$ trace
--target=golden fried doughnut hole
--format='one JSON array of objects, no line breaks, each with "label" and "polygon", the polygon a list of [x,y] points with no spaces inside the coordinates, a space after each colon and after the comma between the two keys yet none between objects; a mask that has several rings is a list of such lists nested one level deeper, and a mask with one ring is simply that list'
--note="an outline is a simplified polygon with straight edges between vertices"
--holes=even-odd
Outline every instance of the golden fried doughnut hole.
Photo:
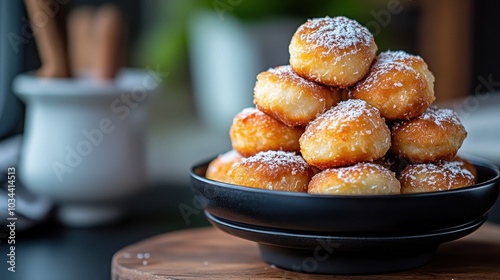
[{"label": "golden fried doughnut hole", "polygon": [[421,115],[413,119],[396,123],[391,127],[392,145],[390,149],[391,153],[404,158],[414,163],[419,163],[432,162],[440,160],[452,160],[461,146],[467,135],[466,131],[455,112],[449,109],[440,109],[432,105]]},{"label": "golden fried doughnut hole", "polygon": [[343,101],[314,120],[307,126],[304,133],[299,139],[302,156],[308,163],[321,169],[340,166],[348,165],[364,161],[373,161],[385,155],[391,144],[390,132],[384,120],[377,109],[368,104],[362,100],[353,100]]},{"label": "golden fried doughnut hole", "polygon": [[465,166],[464,161],[441,161],[434,163],[429,163],[409,164],[401,173],[399,179],[401,183],[401,193],[415,193],[441,191],[448,190],[470,186],[475,184],[475,177]]},{"label": "golden fried doughnut hole", "polygon": [[356,165],[350,166],[327,169],[315,175],[310,182],[308,188],[308,193],[315,194],[346,195],[369,195],[392,194],[400,194],[400,183],[393,172],[383,166],[373,163],[357,163]]},{"label": "golden fried doughnut hole", "polygon": [[206,172],[205,177],[212,180],[228,183],[230,182],[229,171],[233,164],[240,161],[243,157],[239,153],[234,150],[229,151],[219,155],[216,159],[212,160],[209,164]]},{"label": "golden fried doughnut hole", "polygon": [[254,90],[254,102],[257,108],[269,115],[279,120],[289,126],[297,126],[306,125],[317,116],[327,110],[333,105],[339,102],[341,97],[340,90],[329,87],[304,79],[294,72],[289,65],[285,66],[280,66],[261,73],[257,77],[257,81]]},{"label": "golden fried doughnut hole", "polygon": [[382,116],[388,120],[406,120],[417,116],[423,113],[435,99],[434,92],[434,76],[428,69],[427,65],[421,57],[408,54],[402,51],[389,51],[380,53],[367,76],[353,87],[350,91],[350,98],[363,99],[373,106],[380,110]]},{"label": "golden fried doughnut hole", "polygon": [[256,188],[271,190],[302,192],[306,192],[308,184],[314,174],[312,168],[305,162],[301,156],[291,152],[275,151],[265,151],[244,159],[233,165],[229,173],[232,184]]},{"label": "golden fried doughnut hole", "polygon": [[[473,164],[466,160],[458,156],[457,156],[450,161],[458,161],[463,163],[463,167],[469,171],[474,177],[477,181],[477,176],[478,176],[476,167]],[[475,184],[477,182],[476,180]]]},{"label": "golden fried doughnut hole", "polygon": [[289,46],[290,60],[290,64],[294,71],[304,78],[326,85],[346,88],[353,85],[364,77],[368,72],[377,52],[377,46],[372,35],[367,28],[360,25],[357,21],[349,19],[345,17],[340,16],[332,18],[328,17],[322,18],[311,19],[299,27],[293,36]]},{"label": "golden fried doughnut hole", "polygon": [[254,155],[262,151],[273,150],[277,150],[299,152],[300,148],[298,141],[304,130],[302,127],[290,127],[255,108],[246,108],[236,115],[230,128],[230,137],[233,149],[237,151],[245,157]]}]

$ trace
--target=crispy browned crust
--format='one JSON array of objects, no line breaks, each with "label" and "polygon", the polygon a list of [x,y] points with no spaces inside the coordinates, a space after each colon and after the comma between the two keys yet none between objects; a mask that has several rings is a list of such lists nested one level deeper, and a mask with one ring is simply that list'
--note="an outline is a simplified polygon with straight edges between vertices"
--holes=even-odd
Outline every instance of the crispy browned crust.
[{"label": "crispy browned crust", "polygon": [[281,66],[261,73],[257,77],[257,81],[254,90],[254,102],[257,108],[269,115],[289,126],[304,126],[319,115],[340,101],[341,95],[341,91],[338,89],[322,85],[305,79],[301,77],[292,70],[290,66]]},{"label": "crispy browned crust", "polygon": [[255,108],[247,108],[236,115],[230,128],[230,136],[233,149],[237,151],[245,157],[254,155],[262,151],[275,150],[299,152],[300,148],[298,141],[304,130],[302,127],[290,127]]},{"label": "crispy browned crust", "polygon": [[391,144],[390,136],[390,132],[384,120],[380,115],[377,109],[373,107],[361,100],[349,100],[338,103],[338,105],[321,115],[307,126],[304,133],[299,140],[302,154],[305,160],[310,164],[321,169],[349,165],[359,162],[376,160],[385,155]]},{"label": "crispy browned crust", "polygon": [[401,183],[401,193],[412,193],[429,192],[449,190],[453,189],[466,187],[475,184],[476,178],[474,174],[470,172],[463,161],[458,160],[456,161],[441,161],[434,163],[409,164],[401,173],[399,179]]},{"label": "crispy browned crust", "polygon": [[414,163],[419,163],[434,162],[440,160],[450,160],[454,158],[466,137],[467,133],[457,116],[452,112],[438,121],[431,117],[426,117],[428,112],[438,110],[444,110],[430,107],[426,113],[411,120],[399,122],[391,127],[391,135],[392,145],[389,152],[406,159]]},{"label": "crispy browned crust", "polygon": [[326,17],[318,19],[311,19],[299,27],[293,36],[289,46],[290,58],[290,64],[294,71],[303,77],[308,79],[325,85],[345,88],[353,85],[367,74],[376,54],[378,48],[371,33],[357,22],[343,17],[336,17],[332,18]]},{"label": "crispy browned crust", "polygon": [[284,191],[301,192],[306,192],[309,182],[314,174],[313,169],[303,160],[301,156],[290,152],[274,151],[266,151],[242,160],[238,163],[234,164],[230,171],[230,179],[232,184],[263,189]]},{"label": "crispy browned crust", "polygon": [[229,183],[230,181],[229,175],[229,171],[233,164],[238,162],[244,157],[234,150],[232,150],[225,153],[221,154],[215,159],[210,162],[207,169],[205,176],[209,179],[217,181]]},{"label": "crispy browned crust", "polygon": [[308,193],[316,194],[347,195],[367,195],[390,194],[400,194],[400,184],[393,172],[382,166],[374,163],[359,163],[352,166],[327,169],[315,175],[310,182],[308,188]]},{"label": "crispy browned crust", "polygon": [[405,120],[413,118],[423,113],[432,103],[435,99],[434,92],[434,76],[428,69],[427,65],[421,57],[407,54],[400,51],[398,52],[387,52],[381,53],[371,68],[367,76],[353,87],[351,88],[350,93],[351,98],[363,99],[373,106],[380,110],[382,116],[389,121],[396,120]]}]

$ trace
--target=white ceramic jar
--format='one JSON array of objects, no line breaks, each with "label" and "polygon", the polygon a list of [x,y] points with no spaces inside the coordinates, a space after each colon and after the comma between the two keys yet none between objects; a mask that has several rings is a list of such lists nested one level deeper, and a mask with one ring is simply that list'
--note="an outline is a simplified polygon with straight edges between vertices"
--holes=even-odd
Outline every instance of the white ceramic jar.
[{"label": "white ceramic jar", "polygon": [[85,77],[66,79],[53,79],[39,78],[29,73],[18,76],[14,81],[14,91],[26,104],[26,117],[21,156],[18,168],[21,182],[35,194],[48,198],[57,204],[59,217],[62,222],[71,226],[94,226],[114,221],[123,214],[123,201],[139,191],[147,185],[145,157],[145,140],[148,100],[161,82],[161,78],[152,72],[134,69],[121,70],[115,81],[101,82]]}]

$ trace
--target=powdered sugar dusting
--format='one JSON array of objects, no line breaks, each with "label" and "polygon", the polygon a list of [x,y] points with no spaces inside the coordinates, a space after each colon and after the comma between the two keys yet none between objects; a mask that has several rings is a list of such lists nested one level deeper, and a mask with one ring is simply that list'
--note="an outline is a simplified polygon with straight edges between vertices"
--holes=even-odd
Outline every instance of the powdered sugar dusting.
[{"label": "powdered sugar dusting", "polygon": [[[376,130],[381,126],[373,119],[380,118],[380,113],[377,108],[371,106],[365,101],[361,99],[348,99],[348,100],[339,102],[338,104],[319,116],[317,118],[310,122],[304,133],[304,137],[314,137],[314,130],[334,130],[343,129],[344,126],[348,126],[350,122],[356,121],[362,117],[363,115],[368,117],[372,125],[370,126],[366,126],[366,130],[358,131],[359,135],[371,135]],[[313,127],[315,129],[307,129]]]},{"label": "powdered sugar dusting", "polygon": [[401,50],[397,51],[392,51],[388,50],[390,51],[381,52],[377,58],[377,61],[379,61],[379,63],[393,62],[395,61],[402,62],[406,60],[416,59],[420,60],[424,60],[419,56],[417,55],[413,55]]},{"label": "powdered sugar dusting", "polygon": [[340,118],[348,120],[356,119],[363,114],[372,115],[375,108],[369,106],[367,102],[363,100],[357,99],[350,99],[346,101],[339,102],[338,105],[332,108],[324,114],[319,117],[324,118]]},{"label": "powdered sugar dusting", "polygon": [[232,162],[243,157],[235,150],[231,150],[227,152],[218,156],[218,160],[219,159],[221,163],[227,163]]},{"label": "powdered sugar dusting", "polygon": [[246,158],[242,159],[241,164],[257,164],[259,165],[257,169],[261,168],[265,168],[269,170],[278,170],[284,168],[291,168],[292,176],[296,173],[303,172],[310,168],[306,162],[301,156],[296,154],[293,152],[275,151],[272,150],[268,151],[260,152],[253,156]]},{"label": "powdered sugar dusting", "polygon": [[[406,168],[401,175],[401,180],[409,182],[410,186],[414,188],[418,188],[420,183],[422,183],[432,188],[432,189],[439,190],[439,185],[443,184],[443,180],[440,178],[442,174],[441,173],[438,166],[434,164],[430,163],[424,164],[415,164]],[[424,179],[420,178],[424,173],[425,175]],[[416,179],[419,178],[419,180]]]},{"label": "powdered sugar dusting", "polygon": [[227,152],[222,154],[221,154],[213,161],[208,165],[207,174],[215,174],[222,170],[223,170],[233,165],[237,162],[242,158],[242,155],[240,154],[235,150],[231,150]]},{"label": "powdered sugar dusting", "polygon": [[416,71],[407,61],[416,58],[422,60],[421,57],[409,54],[403,51],[387,51],[379,54],[377,57],[375,62],[372,66],[369,73],[364,80],[363,80],[354,87],[358,90],[366,91],[371,89],[374,87],[379,87],[389,81],[393,81],[391,87],[403,87],[402,83],[398,81],[394,82],[392,79],[388,79],[387,76],[392,73],[396,75],[401,72],[411,73],[415,76],[419,75],[418,71]]},{"label": "powdered sugar dusting", "polygon": [[286,79],[291,79],[301,86],[305,86],[311,88],[325,87],[314,82],[304,78],[300,76],[294,71],[293,70],[290,65],[283,65],[285,66],[280,66],[273,68],[268,69],[268,72],[272,74],[277,76],[280,81],[285,82],[286,82]]},{"label": "powdered sugar dusting", "polygon": [[[376,114],[380,117],[379,113],[377,109],[373,107],[368,105],[366,101],[359,99],[348,99],[350,100],[340,102],[335,106],[330,109],[316,118],[315,120],[311,121],[308,127],[315,127],[315,129],[306,129],[305,133],[307,137],[312,137],[315,130],[335,129],[339,128],[342,124],[340,122],[344,123],[352,121],[358,118],[363,115],[372,116]],[[376,128],[376,126],[369,128],[363,133],[367,134],[371,134],[373,133],[372,129]]]},{"label": "powdered sugar dusting", "polygon": [[238,119],[244,119],[251,116],[255,115],[259,116],[260,115],[264,115],[264,113],[258,109],[254,107],[247,107],[249,108],[245,108],[241,111],[235,116],[234,121],[235,121]]},{"label": "powdered sugar dusting", "polygon": [[419,118],[419,119],[432,121],[438,125],[438,126],[443,127],[443,123],[451,123],[455,125],[459,125],[462,126],[462,124],[458,116],[453,110],[449,109],[439,108],[436,106],[430,106],[424,113],[417,117]]},{"label": "powdered sugar dusting", "polygon": [[457,186],[458,180],[464,180],[473,183],[475,179],[473,174],[466,168],[464,163],[460,161],[438,161],[440,162],[430,163],[412,164],[403,170],[400,180],[407,182],[412,188],[417,189],[424,188],[428,189],[429,188],[435,191],[449,190],[461,186]]},{"label": "powdered sugar dusting", "polygon": [[450,109],[439,108],[435,106],[430,106],[425,112],[418,116],[413,119],[403,121],[393,122],[390,128],[392,132],[400,130],[404,131],[410,129],[417,120],[422,120],[429,121],[434,123],[442,129],[445,129],[444,124],[451,124],[463,128],[463,124],[461,123],[460,119],[456,113]]},{"label": "powdered sugar dusting", "polygon": [[467,169],[466,170],[464,162],[460,161],[441,161],[440,163],[444,168],[450,172],[451,172],[452,176],[463,176],[472,179],[474,179],[474,175]]},{"label": "powdered sugar dusting", "polygon": [[359,181],[360,173],[365,173],[367,172],[371,174],[379,174],[381,173],[387,176],[394,176],[391,171],[384,167],[378,164],[366,162],[362,163],[358,163],[354,165],[340,168],[336,169],[337,173],[337,178],[341,179],[342,181],[355,184]]},{"label": "powdered sugar dusting", "polygon": [[369,46],[374,37],[365,26],[360,25],[357,21],[349,19],[342,16],[332,18],[328,17],[310,19],[298,29],[297,33],[302,34],[301,39],[307,43],[327,49],[329,53],[339,49],[341,50],[345,50],[353,48],[358,48],[360,45]]}]

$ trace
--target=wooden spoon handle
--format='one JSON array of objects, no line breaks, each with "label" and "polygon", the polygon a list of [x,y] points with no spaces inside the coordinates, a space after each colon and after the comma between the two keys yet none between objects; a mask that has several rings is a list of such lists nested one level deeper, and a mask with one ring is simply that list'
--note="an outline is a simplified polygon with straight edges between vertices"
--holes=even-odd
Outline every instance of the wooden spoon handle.
[{"label": "wooden spoon handle", "polygon": [[34,25],[34,34],[42,64],[41,68],[37,71],[37,75],[41,77],[52,78],[66,78],[71,76],[65,47],[65,43],[56,23],[55,15],[48,14],[42,9],[44,4],[44,0],[25,0],[26,6],[31,23]]},{"label": "wooden spoon handle", "polygon": [[121,66],[122,58],[121,60],[124,37],[123,29],[122,27],[123,23],[122,16],[119,10],[116,6],[110,4],[106,4],[97,11],[95,23],[95,33],[96,31],[95,43],[96,47],[94,57],[94,62],[96,77],[101,80],[106,80],[113,79]]},{"label": "wooden spoon handle", "polygon": [[70,12],[68,19],[68,36],[69,58],[72,72],[77,73],[92,69],[92,61],[93,51],[92,51],[95,40],[94,35],[94,22],[96,9],[90,6],[86,7],[79,7]]}]

